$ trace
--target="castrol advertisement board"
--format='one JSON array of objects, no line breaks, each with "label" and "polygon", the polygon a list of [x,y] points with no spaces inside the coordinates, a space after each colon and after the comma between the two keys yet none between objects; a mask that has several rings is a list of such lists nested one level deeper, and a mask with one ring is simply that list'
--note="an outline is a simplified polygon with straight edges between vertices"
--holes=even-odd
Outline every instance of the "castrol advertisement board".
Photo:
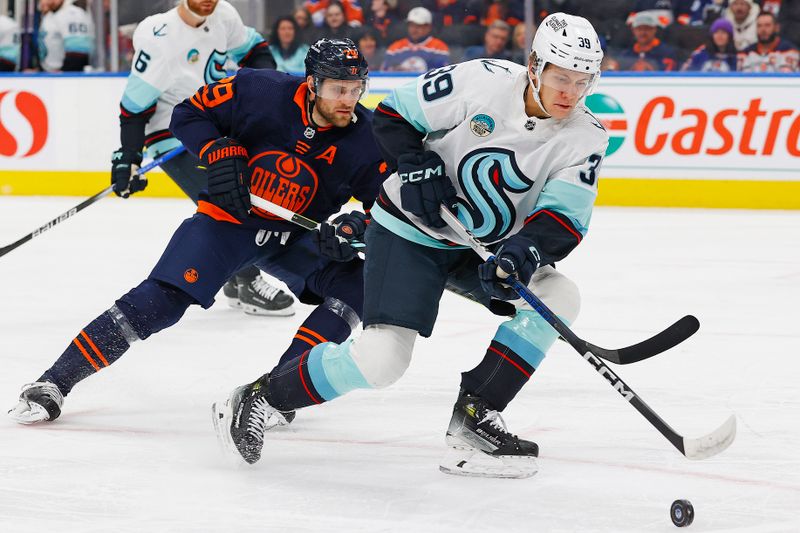
[{"label": "castrol advertisement board", "polygon": [[[800,209],[800,76],[690,75],[633,75],[604,74],[596,92],[585,102],[610,134],[610,144],[600,174],[598,205],[764,208]],[[56,76],[0,75],[0,194],[51,194],[90,195],[107,185],[110,153],[119,146],[118,105],[125,83],[124,75]],[[408,76],[391,76],[378,73],[371,76],[370,91],[363,104],[373,108],[391,89],[414,79]],[[155,173],[145,196],[180,196],[180,192],[165,176]]]}]

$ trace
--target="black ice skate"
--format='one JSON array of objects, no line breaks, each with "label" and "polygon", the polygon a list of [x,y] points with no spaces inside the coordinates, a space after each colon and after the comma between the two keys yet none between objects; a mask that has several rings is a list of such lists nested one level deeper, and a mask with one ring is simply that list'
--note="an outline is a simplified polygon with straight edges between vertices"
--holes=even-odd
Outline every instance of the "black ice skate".
[{"label": "black ice skate", "polygon": [[9,416],[19,424],[31,424],[55,420],[60,415],[63,402],[63,395],[55,384],[48,382],[36,382],[24,385],[21,392],[18,403],[15,407],[8,411]]},{"label": "black ice skate", "polygon": [[470,395],[462,391],[456,403],[446,436],[448,450],[440,465],[440,471],[457,475],[508,478],[523,478],[533,476],[537,471],[538,444],[524,440],[508,432],[504,422],[499,413],[491,408],[485,399]]},{"label": "black ice skate", "polygon": [[259,275],[248,281],[238,280],[238,298],[240,306],[246,314],[264,316],[291,316],[296,312],[292,307],[294,299],[279,288],[273,286]]},{"label": "black ice skate", "polygon": [[230,307],[240,309],[241,307],[241,303],[238,296],[238,283],[235,276],[224,284],[222,289],[224,297],[226,298],[227,302]]},{"label": "black ice skate", "polygon": [[266,397],[269,375],[265,375],[253,383],[241,386],[233,390],[227,400],[212,404],[212,416],[215,430],[224,449],[229,453],[240,457],[250,464],[257,462],[260,458],[265,432],[275,426],[288,424],[283,413],[271,406],[267,401]]}]

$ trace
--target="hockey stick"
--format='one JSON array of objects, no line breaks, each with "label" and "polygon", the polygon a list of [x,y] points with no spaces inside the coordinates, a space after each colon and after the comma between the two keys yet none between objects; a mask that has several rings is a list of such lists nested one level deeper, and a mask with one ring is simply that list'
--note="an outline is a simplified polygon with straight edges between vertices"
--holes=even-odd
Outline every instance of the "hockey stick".
[{"label": "hockey stick", "polygon": [[[710,433],[699,438],[687,439],[676,432],[660,417],[626,384],[601,361],[602,354],[596,352],[597,347],[582,340],[524,285],[515,278],[511,277],[507,281],[521,297],[535,310],[603,377],[610,383],[613,388],[641,414],[686,457],[693,460],[705,459],[723,451],[733,442],[736,432],[736,418],[733,414],[719,427]],[[447,224],[485,260],[490,260],[493,256],[463,225],[449,209],[442,207],[439,212]],[[624,350],[629,350],[646,345],[657,338],[668,339],[671,335],[665,335],[674,325],[663,332],[644,342]],[[607,353],[620,351],[600,349]]]},{"label": "hockey stick", "polygon": [[[251,193],[250,196],[251,204],[276,216],[311,231],[319,229],[320,224],[315,221],[263,198]],[[356,240],[348,240],[349,244],[354,248],[365,251],[365,244]]]},{"label": "hockey stick", "polygon": [[[535,310],[570,344],[582,354],[589,352],[598,357],[616,364],[624,365],[634,363],[654,356],[670,349],[686,340],[699,329],[699,321],[692,315],[685,316],[656,335],[637,344],[617,349],[608,349],[597,346],[581,339],[565,324],[537,297],[525,286],[518,281],[510,279],[508,284]],[[456,216],[446,208],[442,208],[440,212],[442,217],[453,230],[462,238],[485,260],[494,257],[492,253],[466,229]]]},{"label": "hockey stick", "polygon": [[[88,198],[82,202],[28,234],[13,243],[6,246],[0,247],[0,258],[15,249],[71,217],[82,210],[108,195],[113,191],[113,185],[110,185],[98,193]],[[181,146],[155,159],[148,164],[140,168],[137,174],[142,175],[148,172],[185,151],[185,147]]]}]

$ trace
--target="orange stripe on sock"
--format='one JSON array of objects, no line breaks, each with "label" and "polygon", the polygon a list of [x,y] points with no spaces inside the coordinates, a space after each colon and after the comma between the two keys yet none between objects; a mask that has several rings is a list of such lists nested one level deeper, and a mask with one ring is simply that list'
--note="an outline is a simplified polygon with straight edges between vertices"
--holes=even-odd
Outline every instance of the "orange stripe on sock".
[{"label": "orange stripe on sock", "polygon": [[318,342],[301,335],[299,333],[294,336],[295,339],[301,340],[307,343],[312,347],[317,346]]},{"label": "orange stripe on sock", "polygon": [[76,345],[83,355],[96,371],[99,371],[100,369],[99,365],[93,360],[89,354],[81,344],[77,337],[72,341]]},{"label": "orange stripe on sock", "polygon": [[319,342],[328,342],[328,340],[314,331],[302,326],[298,328],[298,332],[303,332],[319,340]]},{"label": "orange stripe on sock", "polygon": [[84,338],[93,350],[105,367],[109,366],[108,362],[101,352],[86,333],[82,330],[80,333]]},{"label": "orange stripe on sock", "polygon": [[531,374],[527,372],[518,364],[509,358],[504,354],[498,350],[491,346],[487,349],[497,354],[502,358],[507,361],[515,367],[528,378],[530,378]]}]

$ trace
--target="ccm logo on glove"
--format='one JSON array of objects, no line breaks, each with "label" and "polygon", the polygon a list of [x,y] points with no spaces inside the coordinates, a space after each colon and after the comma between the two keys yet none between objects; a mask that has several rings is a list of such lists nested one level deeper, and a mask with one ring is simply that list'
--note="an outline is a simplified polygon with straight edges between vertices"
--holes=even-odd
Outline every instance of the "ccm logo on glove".
[{"label": "ccm logo on glove", "polygon": [[398,173],[402,183],[412,183],[417,182],[435,177],[444,177],[444,170],[442,165],[431,168],[427,168],[405,173]]}]

